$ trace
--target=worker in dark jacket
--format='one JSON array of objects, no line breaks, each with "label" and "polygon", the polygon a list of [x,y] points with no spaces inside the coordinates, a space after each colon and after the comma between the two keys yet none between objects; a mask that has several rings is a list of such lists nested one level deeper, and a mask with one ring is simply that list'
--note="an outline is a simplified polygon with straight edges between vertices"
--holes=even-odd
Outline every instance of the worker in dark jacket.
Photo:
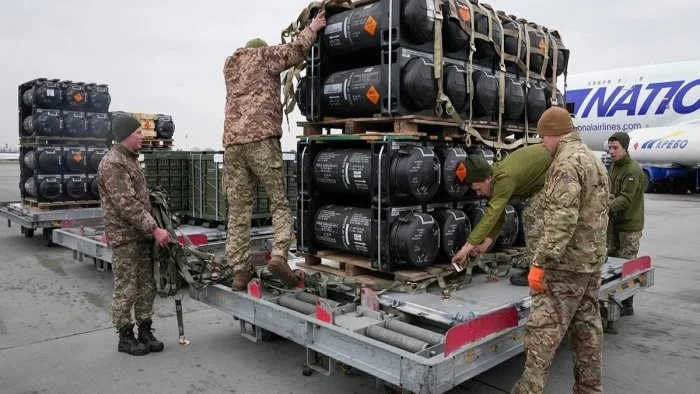
[{"label": "worker in dark jacket", "polygon": [[505,219],[505,209],[511,200],[528,200],[523,211],[523,221],[527,251],[525,258],[520,262],[520,268],[525,270],[523,274],[511,276],[511,284],[528,287],[527,274],[536,243],[541,234],[540,207],[542,197],[539,192],[544,184],[547,171],[553,159],[553,155],[541,143],[521,148],[509,155],[501,162],[496,163],[492,166],[480,155],[470,155],[466,162],[467,172],[466,180],[479,196],[490,198],[484,215],[472,231],[465,244],[453,258],[452,263],[460,266],[464,264],[468,255],[472,253],[478,254],[486,252],[501,232]]},{"label": "worker in dark jacket", "polygon": [[[154,277],[154,263],[151,257],[154,240],[161,246],[165,245],[170,237],[167,231],[158,227],[152,215],[147,183],[138,161],[138,151],[141,147],[143,136],[140,122],[135,118],[125,115],[117,115],[112,122],[115,145],[102,159],[98,168],[98,185],[107,243],[113,251],[112,263],[114,280],[113,301],[113,322],[119,333],[118,351],[134,355],[143,355],[153,351],[161,351],[165,345],[154,337],[151,326],[156,289]],[[133,307],[138,329],[138,340],[134,336],[131,311]]]},{"label": "worker in dark jacket", "polygon": [[[609,174],[611,191],[610,220],[608,227],[608,256],[629,259],[635,259],[639,250],[644,222],[644,174],[638,163],[629,156],[628,149],[630,139],[628,134],[624,132],[617,132],[608,139],[608,149],[613,162]],[[621,316],[633,315],[633,298],[631,297],[622,302],[623,306]]]},{"label": "worker in dark jacket", "polygon": [[235,292],[245,290],[249,281],[253,278],[250,257],[250,242],[251,220],[255,187],[258,181],[263,184],[268,194],[274,232],[274,243],[268,268],[271,273],[280,278],[287,287],[295,287],[298,281],[287,261],[288,252],[294,237],[293,218],[285,190],[283,163],[280,140],[282,133],[281,77],[280,73],[300,63],[315,41],[317,34],[326,24],[325,11],[321,11],[293,42],[269,47],[262,39],[253,39],[226,59],[223,71],[226,85],[226,100],[224,130],[222,141],[225,149],[223,186],[228,205],[228,224],[226,246],[226,258],[233,271],[232,288]]}]

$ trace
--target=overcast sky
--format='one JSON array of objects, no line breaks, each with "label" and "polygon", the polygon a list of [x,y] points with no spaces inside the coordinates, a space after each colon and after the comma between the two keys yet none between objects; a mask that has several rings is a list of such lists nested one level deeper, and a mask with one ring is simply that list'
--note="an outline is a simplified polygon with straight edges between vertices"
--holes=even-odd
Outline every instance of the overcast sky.
[{"label": "overcast sky", "polygon": [[[176,125],[175,144],[179,148],[193,147],[221,149],[225,92],[222,70],[224,58],[252,37],[258,36],[272,43],[280,43],[280,31],[295,19],[309,1],[285,0],[254,1],[122,0],[117,2],[61,0],[4,1],[0,15],[0,145],[17,146],[17,85],[38,77],[57,78],[109,84],[112,97],[111,110],[172,114]],[[675,61],[699,59],[697,39],[700,35],[700,2],[690,0],[586,1],[561,0],[556,2],[540,0],[522,1],[493,0],[484,2],[494,7],[560,31],[566,46],[571,50],[570,73]],[[302,120],[296,112],[291,118],[292,134],[284,123],[283,149],[288,150],[295,147],[296,121]]]}]

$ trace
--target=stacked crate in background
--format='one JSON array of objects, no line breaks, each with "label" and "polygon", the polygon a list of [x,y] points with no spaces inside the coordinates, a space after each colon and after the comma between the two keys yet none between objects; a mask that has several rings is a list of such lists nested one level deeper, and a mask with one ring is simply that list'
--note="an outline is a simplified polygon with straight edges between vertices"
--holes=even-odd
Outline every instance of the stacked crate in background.
[{"label": "stacked crate in background", "polygon": [[155,152],[143,152],[143,165],[144,171],[149,188],[154,188],[159,187],[166,192],[169,198],[172,211],[179,212],[188,210],[190,206],[189,201],[190,196],[189,191],[189,166],[190,164],[188,152],[172,151]]},{"label": "stacked crate in background", "polygon": [[111,100],[108,86],[104,84],[77,82],[66,80],[40,78],[18,85],[19,136],[20,140],[20,194],[25,204],[42,208],[53,208],[99,204],[99,195],[97,187],[97,166],[109,148],[108,135],[111,126],[108,111]]},{"label": "stacked crate in background", "polygon": [[142,150],[146,151],[157,150],[172,150],[173,144],[173,138],[175,127],[172,117],[168,115],[151,113],[129,112],[119,111],[115,111],[110,114],[112,118],[120,114],[125,114],[133,117],[140,121],[144,137],[142,144]]},{"label": "stacked crate in background", "polygon": [[[170,199],[172,209],[182,217],[197,220],[226,224],[227,220],[227,203],[223,188],[223,152],[207,151],[154,151],[143,153],[143,167],[150,187],[159,187],[167,192]],[[297,189],[295,153],[285,153],[284,158],[285,187],[292,211],[296,210]],[[258,182],[253,193],[253,210],[252,219],[257,222],[264,222],[271,217],[269,198],[264,187]]]}]

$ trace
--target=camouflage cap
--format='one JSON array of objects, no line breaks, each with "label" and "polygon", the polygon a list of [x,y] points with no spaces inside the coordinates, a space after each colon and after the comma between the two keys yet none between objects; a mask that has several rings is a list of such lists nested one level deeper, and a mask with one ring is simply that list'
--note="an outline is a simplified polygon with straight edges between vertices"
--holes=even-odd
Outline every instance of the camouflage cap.
[{"label": "camouflage cap", "polygon": [[267,47],[268,45],[265,41],[259,38],[255,38],[250,40],[246,43],[246,48],[254,48]]},{"label": "camouflage cap", "polygon": [[482,156],[474,154],[469,156],[465,162],[467,170],[467,176],[465,180],[466,183],[480,182],[484,180],[488,177],[492,175],[493,171],[491,166]]},{"label": "camouflage cap", "polygon": [[628,150],[630,139],[629,135],[627,133],[623,132],[616,132],[607,140],[610,141],[618,141],[625,150]]},{"label": "camouflage cap", "polygon": [[574,131],[574,127],[573,122],[569,113],[566,109],[560,107],[552,106],[543,113],[538,121],[537,130],[540,136],[559,136],[568,134]]},{"label": "camouflage cap", "polygon": [[131,116],[124,114],[120,114],[113,118],[112,123],[112,129],[114,136],[114,141],[118,142],[122,142],[124,140],[135,131],[141,127],[141,122],[135,118]]}]

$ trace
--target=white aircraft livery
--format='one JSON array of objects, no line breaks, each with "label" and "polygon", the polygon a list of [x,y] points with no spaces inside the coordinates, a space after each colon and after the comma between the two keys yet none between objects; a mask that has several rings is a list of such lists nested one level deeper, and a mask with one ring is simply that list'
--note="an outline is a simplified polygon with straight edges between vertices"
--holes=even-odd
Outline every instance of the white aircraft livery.
[{"label": "white aircraft livery", "polygon": [[631,139],[629,151],[635,160],[656,165],[669,165],[697,166],[700,161],[700,60],[585,73],[569,76],[567,83],[566,100],[570,110],[575,114],[575,124],[589,147],[595,150],[604,150],[609,136],[618,131],[628,132]]}]

